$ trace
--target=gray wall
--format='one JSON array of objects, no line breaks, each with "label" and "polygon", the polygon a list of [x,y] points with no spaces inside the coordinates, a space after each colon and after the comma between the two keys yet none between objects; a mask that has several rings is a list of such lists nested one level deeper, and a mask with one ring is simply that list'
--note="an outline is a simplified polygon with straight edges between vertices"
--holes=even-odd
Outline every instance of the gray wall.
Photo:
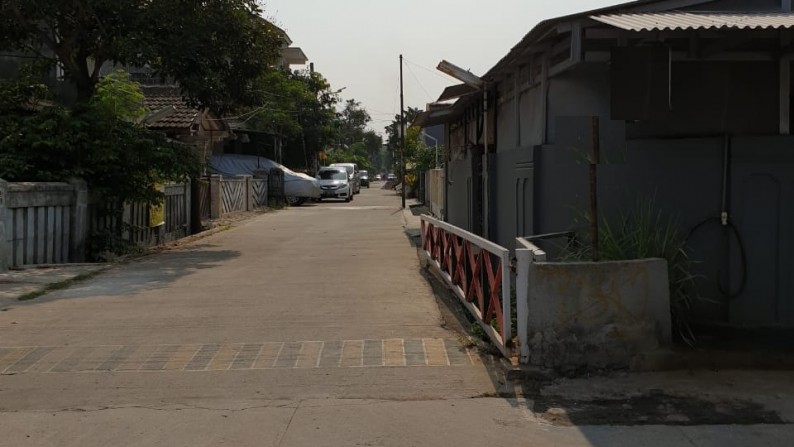
[{"label": "gray wall", "polygon": [[[700,320],[751,326],[794,325],[794,287],[789,273],[794,265],[794,239],[786,230],[794,226],[794,137],[738,137],[732,139],[728,202],[731,222],[735,224],[746,250],[747,281],[743,293],[730,299],[720,292],[718,280],[723,290],[738,291],[743,270],[739,248],[733,236],[719,224],[722,196],[724,138],[666,140],[638,140],[627,143],[625,163],[604,164],[599,167],[599,212],[613,221],[635,206],[638,199],[655,198],[656,205],[663,215],[676,218],[684,235],[705,219],[713,219],[691,235],[690,243],[697,273],[704,276],[698,280],[699,294],[710,301],[698,300],[697,311]],[[535,234],[584,228],[582,217],[588,206],[588,167],[578,162],[574,151],[546,145],[535,150]]]},{"label": "gray wall", "polygon": [[535,171],[533,161],[534,151],[530,148],[519,148],[515,150],[501,152],[497,154],[497,161],[496,194],[497,200],[492,211],[497,214],[495,234],[492,234],[492,238],[497,244],[510,249],[514,248],[516,237],[534,234],[533,229],[533,214],[532,199],[534,195],[534,177]]},{"label": "gray wall", "polygon": [[448,162],[447,199],[447,222],[470,232],[472,228],[470,211],[471,205],[471,162],[468,157],[462,160],[455,160]]},{"label": "gray wall", "polygon": [[631,123],[627,125],[628,139],[671,136],[676,137],[720,134],[727,131],[733,134],[773,134],[779,131],[779,66],[777,62],[674,62],[672,69],[671,109],[663,121],[656,122],[650,121]]}]

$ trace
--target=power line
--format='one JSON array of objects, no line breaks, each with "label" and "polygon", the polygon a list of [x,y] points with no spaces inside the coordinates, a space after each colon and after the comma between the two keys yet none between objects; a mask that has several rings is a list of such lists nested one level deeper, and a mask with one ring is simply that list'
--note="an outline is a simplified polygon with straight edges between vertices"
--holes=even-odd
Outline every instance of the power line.
[{"label": "power line", "polygon": [[425,88],[414,72],[411,68],[410,65],[407,65],[408,70],[419,85],[422,90],[424,91],[428,98],[430,102],[433,102],[434,100],[432,96]]},{"label": "power line", "polygon": [[429,68],[419,64],[404,59],[404,61],[408,63],[409,65],[413,65],[417,67],[432,73],[433,74],[447,81],[447,82],[451,82],[450,81],[449,77],[446,76],[441,74],[438,70]]}]

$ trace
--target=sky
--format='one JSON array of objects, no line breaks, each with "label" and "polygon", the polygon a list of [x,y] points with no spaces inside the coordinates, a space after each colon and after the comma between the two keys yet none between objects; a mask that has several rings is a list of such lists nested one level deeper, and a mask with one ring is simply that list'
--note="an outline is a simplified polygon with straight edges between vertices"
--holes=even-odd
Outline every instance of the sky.
[{"label": "sky", "polygon": [[344,89],[340,94],[342,100],[356,99],[372,116],[371,128],[380,134],[400,110],[399,87],[399,54],[404,56],[403,75],[405,107],[425,108],[426,104],[435,100],[445,87],[459,82],[434,69],[443,58],[480,76],[488,71],[539,22],[546,19],[627,2],[621,0],[397,0],[265,0],[265,15],[286,31],[296,46],[301,48],[315,67],[330,83],[333,90]]}]

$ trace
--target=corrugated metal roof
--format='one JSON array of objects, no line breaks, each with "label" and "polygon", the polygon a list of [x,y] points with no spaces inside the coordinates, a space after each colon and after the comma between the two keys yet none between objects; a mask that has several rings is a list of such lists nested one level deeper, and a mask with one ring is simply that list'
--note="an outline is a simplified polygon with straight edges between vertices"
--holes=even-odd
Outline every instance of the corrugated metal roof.
[{"label": "corrugated metal roof", "polygon": [[446,87],[440,96],[436,101],[446,101],[451,99],[455,99],[466,95],[478,92],[479,90],[466,84],[459,84]]},{"label": "corrugated metal roof", "polygon": [[771,29],[794,28],[794,13],[741,13],[719,12],[695,12],[669,11],[671,12],[647,13],[631,13],[595,15],[589,17],[595,20],[619,28],[631,31],[709,29]]}]

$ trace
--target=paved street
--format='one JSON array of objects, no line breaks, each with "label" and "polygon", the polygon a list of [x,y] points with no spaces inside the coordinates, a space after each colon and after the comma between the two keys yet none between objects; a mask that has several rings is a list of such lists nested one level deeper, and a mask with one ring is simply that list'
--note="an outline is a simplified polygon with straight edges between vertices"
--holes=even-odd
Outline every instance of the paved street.
[{"label": "paved street", "polygon": [[521,396],[515,397],[485,356],[463,346],[457,333],[444,328],[433,290],[420,271],[416,250],[404,233],[405,220],[395,193],[374,187],[363,191],[352,203],[326,201],[263,214],[234,227],[180,247],[111,268],[92,279],[27,302],[0,302],[0,446],[207,446],[228,445],[305,446],[401,446],[494,444],[538,446],[677,445],[715,446],[736,445],[789,445],[792,425],[702,426],[555,426],[537,417]]}]

